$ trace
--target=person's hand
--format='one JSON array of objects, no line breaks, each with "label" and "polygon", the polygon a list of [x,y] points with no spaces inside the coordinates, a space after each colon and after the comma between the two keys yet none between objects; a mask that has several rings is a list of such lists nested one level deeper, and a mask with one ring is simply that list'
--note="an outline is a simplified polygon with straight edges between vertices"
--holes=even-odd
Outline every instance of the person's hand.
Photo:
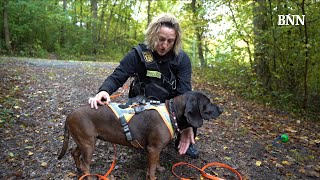
[{"label": "person's hand", "polygon": [[181,155],[185,154],[189,147],[190,143],[195,144],[194,135],[192,127],[188,127],[190,128],[187,128],[183,130],[182,131],[179,144],[178,146],[180,156]]},{"label": "person's hand", "polygon": [[95,97],[89,98],[88,102],[91,106],[91,108],[93,108],[98,109],[98,105],[102,105],[107,104],[110,102],[110,95],[105,91],[100,91]]}]

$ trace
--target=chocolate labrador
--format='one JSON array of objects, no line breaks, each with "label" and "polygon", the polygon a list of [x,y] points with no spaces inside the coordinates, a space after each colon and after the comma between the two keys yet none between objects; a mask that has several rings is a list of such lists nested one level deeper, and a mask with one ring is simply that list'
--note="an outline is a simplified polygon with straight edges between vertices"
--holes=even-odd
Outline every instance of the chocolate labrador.
[{"label": "chocolate labrador", "polygon": [[[74,110],[67,118],[65,122],[63,146],[58,159],[63,157],[68,147],[69,137],[71,135],[77,145],[71,153],[73,157],[79,174],[89,174],[90,165],[97,138],[99,139],[113,143],[131,147],[135,147],[127,139],[122,126],[118,118],[108,106],[102,106],[97,109],[92,109],[89,105],[85,105]],[[160,115],[156,110],[146,110],[134,115],[128,124],[131,133],[134,140],[142,147],[147,150],[148,163],[147,168],[146,178],[152,180],[156,179],[155,173],[156,169],[160,171],[165,169],[159,165],[159,155],[163,148],[168,144],[171,139],[171,135]],[[202,126],[204,120],[209,120],[217,118],[223,111],[218,106],[212,103],[208,97],[199,92],[191,91],[164,102],[170,115],[173,127],[177,133],[182,130],[188,127],[198,128]]]}]

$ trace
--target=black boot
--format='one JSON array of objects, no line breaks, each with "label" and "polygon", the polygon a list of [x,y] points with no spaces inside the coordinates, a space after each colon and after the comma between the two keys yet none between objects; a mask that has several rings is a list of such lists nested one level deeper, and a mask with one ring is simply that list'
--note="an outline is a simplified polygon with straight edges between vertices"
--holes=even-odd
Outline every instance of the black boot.
[{"label": "black boot", "polygon": [[186,152],[186,155],[190,156],[192,159],[196,159],[199,158],[199,151],[195,144],[190,144],[189,147]]},{"label": "black boot", "polygon": [[[190,156],[193,159],[197,159],[199,156],[199,151],[195,144],[190,144],[186,152],[186,155]],[[179,134],[176,141],[175,142],[175,146],[178,151],[178,147],[180,140],[180,134]],[[197,132],[197,128],[193,128],[194,136],[196,137]]]}]

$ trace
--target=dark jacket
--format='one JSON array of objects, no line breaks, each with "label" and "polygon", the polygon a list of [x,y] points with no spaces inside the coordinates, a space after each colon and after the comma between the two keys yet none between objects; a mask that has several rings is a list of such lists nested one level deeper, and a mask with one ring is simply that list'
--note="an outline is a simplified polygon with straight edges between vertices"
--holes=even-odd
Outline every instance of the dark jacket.
[{"label": "dark jacket", "polygon": [[[191,90],[191,64],[190,60],[188,56],[185,52],[181,50],[177,56],[171,51],[164,56],[159,56],[156,52],[152,52],[153,59],[156,61],[160,71],[165,77],[170,77],[170,69],[175,76],[176,82],[176,90],[170,90],[175,92],[170,92],[171,96],[179,95]],[[120,64],[108,78],[107,78],[99,89],[99,91],[107,91],[110,95],[114,92],[126,82],[128,78],[134,76],[138,76],[141,81],[147,81],[148,77],[146,77],[147,70],[146,66],[144,62],[140,57],[136,49],[133,48],[121,61]],[[140,44],[139,46],[145,50],[147,46]]]}]

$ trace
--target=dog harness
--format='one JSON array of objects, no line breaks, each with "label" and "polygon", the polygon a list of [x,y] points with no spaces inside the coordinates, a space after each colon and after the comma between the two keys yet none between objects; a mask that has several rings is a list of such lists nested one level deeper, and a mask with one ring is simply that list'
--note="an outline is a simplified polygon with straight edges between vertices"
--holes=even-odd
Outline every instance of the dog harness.
[{"label": "dog harness", "polygon": [[119,107],[120,103],[109,103],[108,105],[120,121],[121,125],[123,128],[125,134],[128,141],[130,141],[133,146],[142,148],[142,146],[137,142],[133,142],[133,138],[130,131],[128,124],[134,115],[147,110],[155,110],[159,113],[162,118],[163,121],[166,125],[169,131],[171,138],[171,140],[174,136],[174,130],[171,122],[169,113],[164,103],[158,104],[150,104],[148,101],[146,104],[138,105],[133,105],[123,109]]}]

